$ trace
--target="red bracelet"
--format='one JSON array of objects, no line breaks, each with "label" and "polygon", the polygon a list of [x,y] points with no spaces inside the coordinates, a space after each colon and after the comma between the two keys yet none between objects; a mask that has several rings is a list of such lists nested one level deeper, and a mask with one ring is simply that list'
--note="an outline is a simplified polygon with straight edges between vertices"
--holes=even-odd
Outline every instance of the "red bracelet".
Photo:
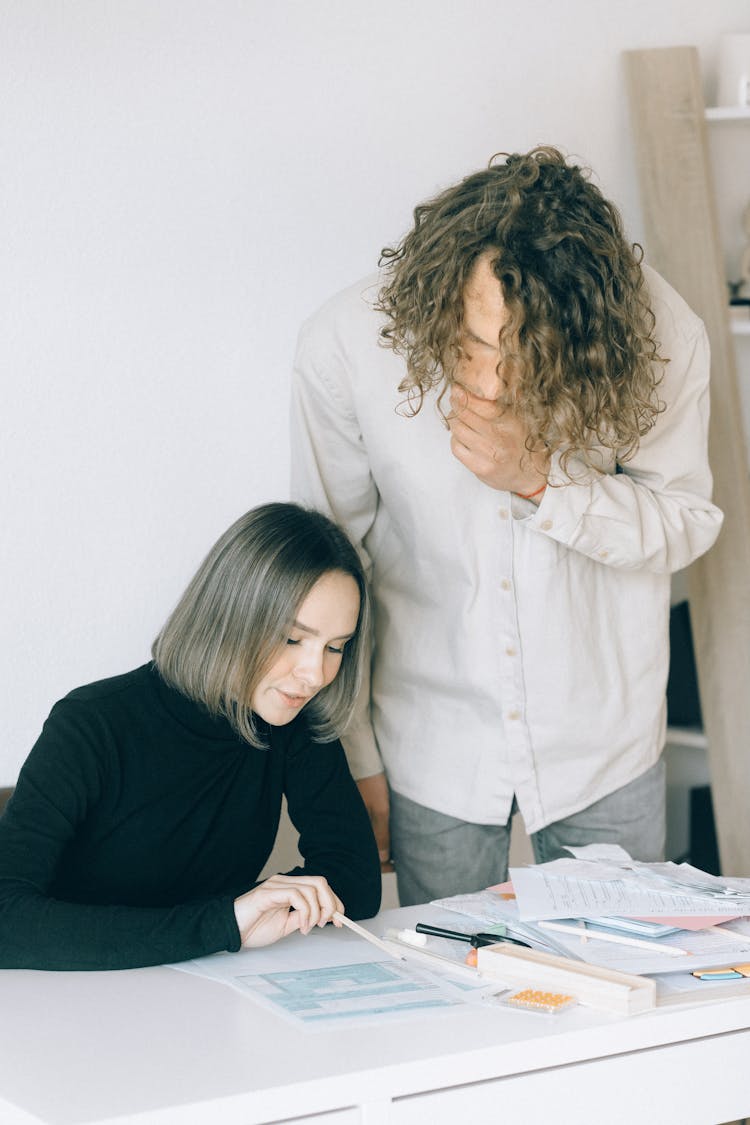
[{"label": "red bracelet", "polygon": [[526,499],[530,499],[539,495],[544,492],[547,486],[546,481],[541,487],[529,494],[515,493],[521,498]]}]

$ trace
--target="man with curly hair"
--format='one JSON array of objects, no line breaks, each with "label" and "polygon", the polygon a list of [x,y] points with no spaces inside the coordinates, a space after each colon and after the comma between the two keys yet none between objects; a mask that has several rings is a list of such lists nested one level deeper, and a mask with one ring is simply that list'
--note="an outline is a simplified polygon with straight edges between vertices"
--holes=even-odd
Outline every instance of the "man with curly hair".
[{"label": "man with curly hair", "polygon": [[512,814],[520,809],[539,863],[563,854],[564,846],[603,841],[619,843],[641,861],[662,858],[665,830],[664,744],[670,576],[710,548],[721,526],[707,459],[709,354],[703,324],[625,239],[619,214],[582,169],[550,147],[499,159],[415,209],[413,227],[398,246],[382,251],[381,273],[333,298],[301,329],[293,386],[293,485],[296,493],[345,525],[368,561],[376,612],[370,684],[345,741],[385,862],[393,856],[402,905],[474,890],[505,879]]}]

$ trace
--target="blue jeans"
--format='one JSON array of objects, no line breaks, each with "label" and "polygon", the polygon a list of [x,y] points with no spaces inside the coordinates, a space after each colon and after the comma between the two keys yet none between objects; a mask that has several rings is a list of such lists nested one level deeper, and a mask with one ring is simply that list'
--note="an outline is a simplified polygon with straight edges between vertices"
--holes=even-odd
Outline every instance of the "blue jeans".
[{"label": "blue jeans", "polygon": [[[395,865],[401,906],[424,903],[433,899],[473,892],[506,880],[511,822],[504,825],[485,825],[466,822],[427,808],[391,791],[391,853]],[[635,860],[658,861],[664,858],[666,826],[666,789],[664,764],[661,760],[638,778],[588,807],[533,834],[531,840],[536,862],[544,862],[567,855],[563,846],[605,842],[620,844]]]}]

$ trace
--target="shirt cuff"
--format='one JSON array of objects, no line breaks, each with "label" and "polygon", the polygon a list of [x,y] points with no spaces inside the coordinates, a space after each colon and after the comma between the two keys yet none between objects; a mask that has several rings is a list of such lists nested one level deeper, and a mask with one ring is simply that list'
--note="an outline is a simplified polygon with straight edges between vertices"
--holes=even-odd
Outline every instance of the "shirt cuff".
[{"label": "shirt cuff", "polygon": [[550,536],[561,543],[572,547],[580,532],[582,521],[591,506],[593,498],[593,487],[603,476],[579,457],[571,456],[568,460],[564,471],[561,466],[561,454],[557,452],[552,456],[548,478],[548,485],[537,505],[513,493],[510,500],[513,519],[527,521],[530,527]]},{"label": "shirt cuff", "polygon": [[384,772],[384,768],[371,725],[361,722],[353,721],[347,728],[341,740],[347,759],[350,771],[355,781]]}]

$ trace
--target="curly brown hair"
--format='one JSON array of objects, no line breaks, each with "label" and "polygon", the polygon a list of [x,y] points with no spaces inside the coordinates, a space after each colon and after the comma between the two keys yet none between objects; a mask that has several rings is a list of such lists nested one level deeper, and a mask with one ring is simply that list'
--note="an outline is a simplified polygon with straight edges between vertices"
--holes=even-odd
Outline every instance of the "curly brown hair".
[{"label": "curly brown hair", "polygon": [[614,450],[620,462],[631,457],[663,408],[656,393],[664,361],[653,334],[655,325],[641,269],[642,248],[626,241],[619,212],[589,180],[590,171],[572,164],[554,147],[538,147],[526,154],[502,154],[502,164],[494,156],[487,169],[471,175],[414,210],[414,226],[398,246],[382,250],[381,263],[388,272],[376,306],[387,318],[380,340],[406,359],[407,373],[400,386],[411,414],[419,412],[427,392],[439,387],[438,406],[451,383],[461,354],[464,285],[479,256],[492,251],[492,268],[501,285],[509,317],[498,338],[504,381],[511,388],[512,406],[528,426],[527,450],[562,451],[562,466],[574,452],[590,464],[593,444]]}]

